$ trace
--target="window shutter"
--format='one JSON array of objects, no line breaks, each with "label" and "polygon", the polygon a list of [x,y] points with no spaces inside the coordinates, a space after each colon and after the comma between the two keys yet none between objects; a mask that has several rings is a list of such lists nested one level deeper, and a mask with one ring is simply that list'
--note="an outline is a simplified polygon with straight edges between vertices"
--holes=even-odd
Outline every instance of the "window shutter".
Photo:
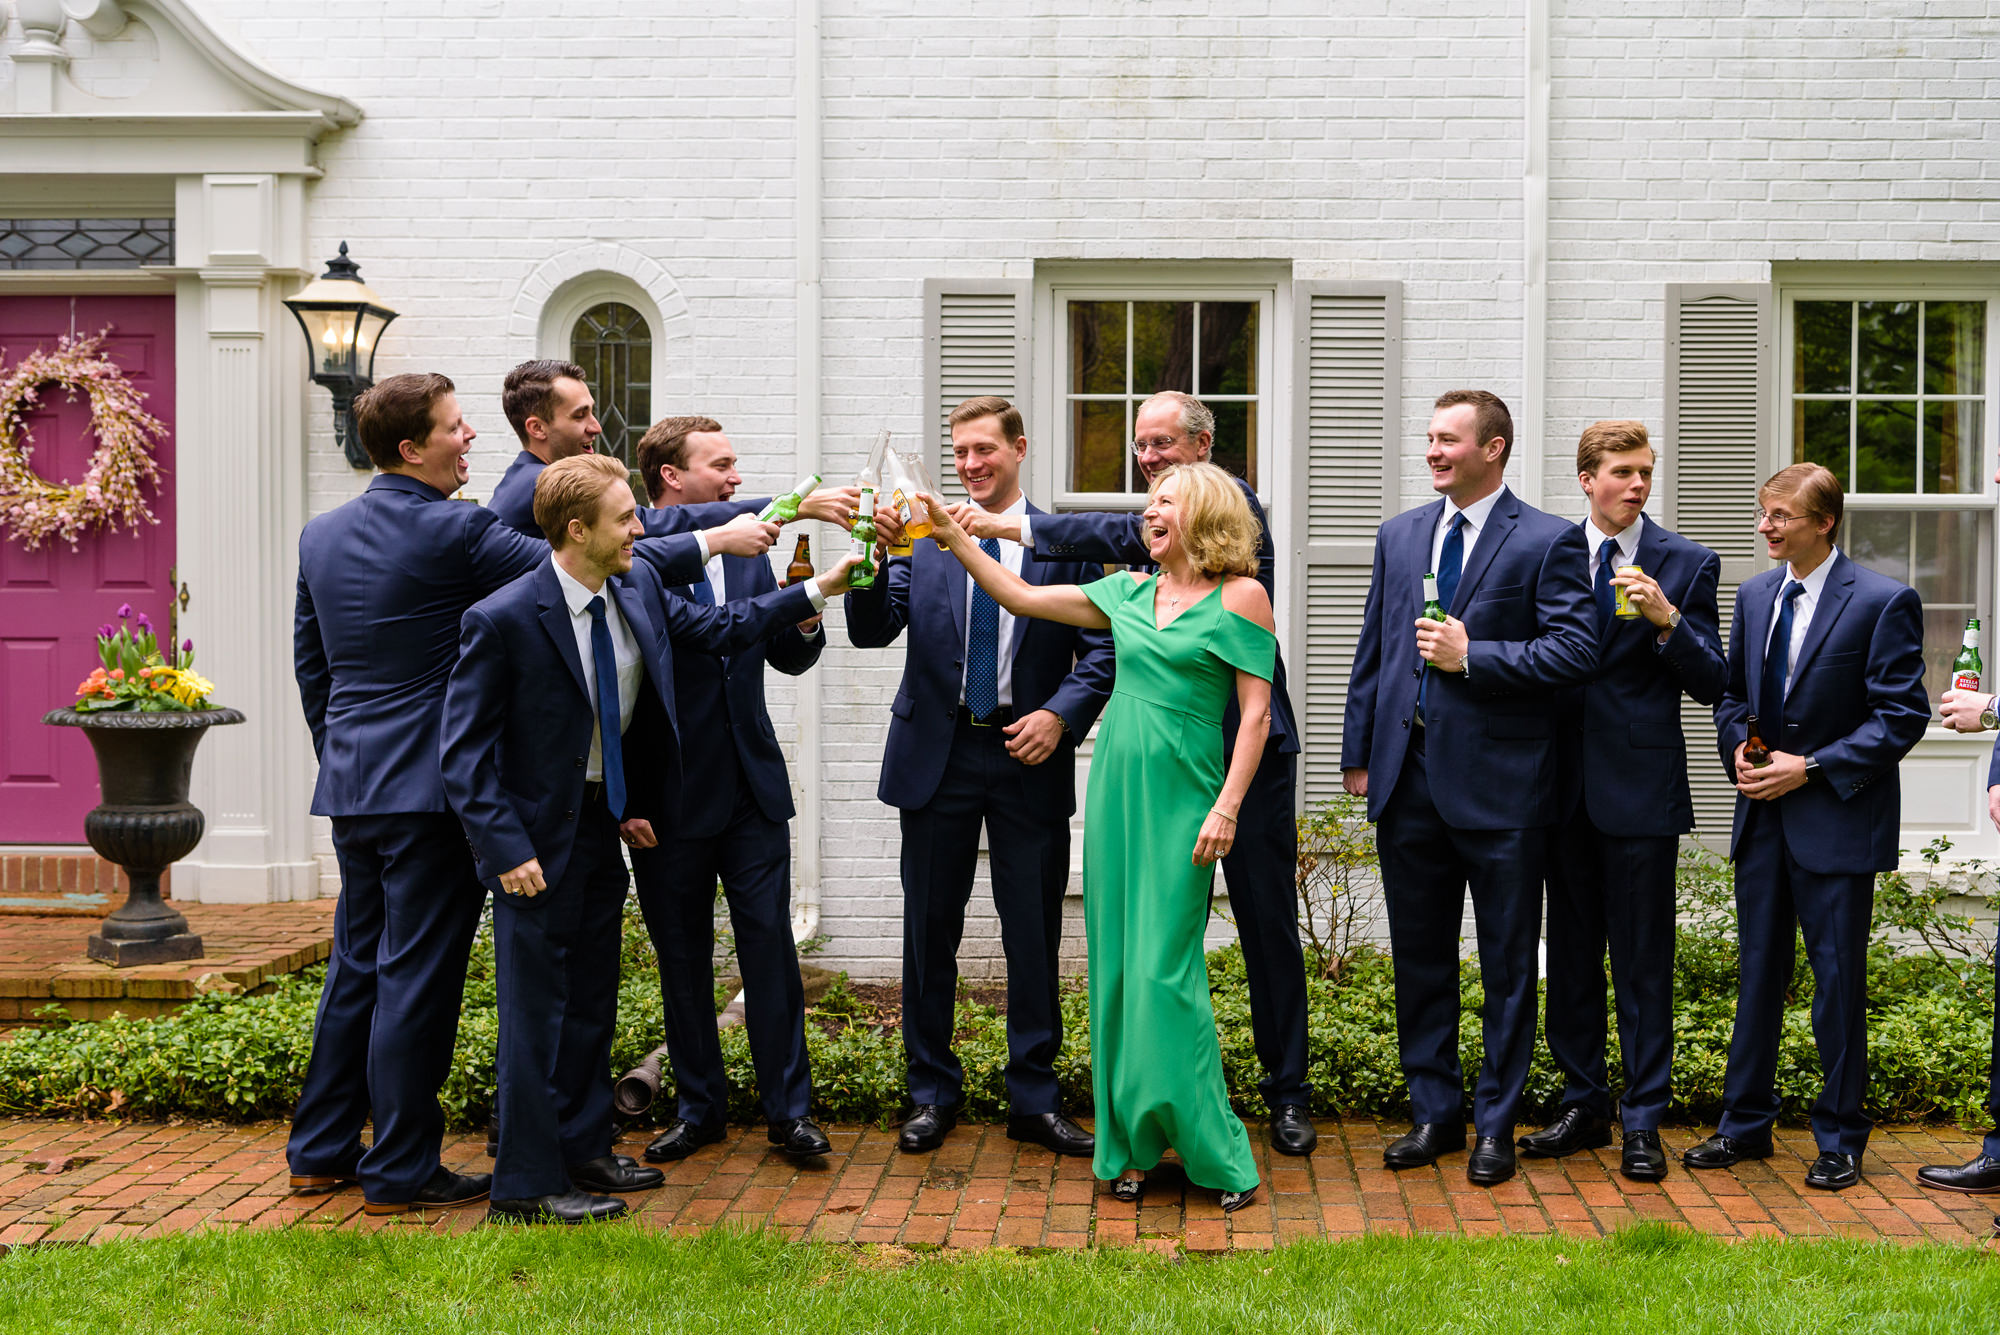
[{"label": "window shutter", "polygon": [[[1665,374],[1664,523],[1721,556],[1720,630],[1726,652],[1737,585],[1769,566],[1759,554],[1751,517],[1764,468],[1763,442],[1770,439],[1775,354],[1775,310],[1772,288],[1767,284],[1666,285]],[[1712,710],[1683,697],[1682,708],[1698,837],[1712,848],[1726,848],[1734,813],[1735,791],[1725,780],[1717,754]]]},{"label": "window shutter", "polygon": [[1329,800],[1341,793],[1340,736],[1348,683],[1371,572],[1374,541],[1379,525],[1400,508],[1397,485],[1400,378],[1400,284],[1302,281],[1293,285],[1295,481],[1289,530],[1294,564],[1305,573],[1295,587],[1293,625],[1304,628],[1304,655],[1292,654],[1294,702],[1304,731],[1302,789],[1306,804]]},{"label": "window shutter", "polygon": [[952,466],[949,414],[962,400],[979,395],[999,395],[1029,414],[1030,287],[1026,281],[932,279],[925,282],[925,323],[926,345],[924,410],[928,418],[932,471],[948,498],[961,501],[965,495]]}]

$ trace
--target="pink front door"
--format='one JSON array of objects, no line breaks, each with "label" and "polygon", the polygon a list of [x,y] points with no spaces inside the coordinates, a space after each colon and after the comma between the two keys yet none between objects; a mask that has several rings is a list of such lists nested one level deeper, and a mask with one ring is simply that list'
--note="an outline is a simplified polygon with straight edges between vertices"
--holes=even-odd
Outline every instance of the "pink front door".
[{"label": "pink front door", "polygon": [[[10,368],[37,348],[50,349],[65,334],[108,331],[102,350],[147,397],[146,408],[170,429],[154,455],[161,473],[158,491],[147,497],[158,524],[87,533],[74,549],[60,539],[46,540],[32,553],[9,533],[0,530],[0,843],[77,844],[84,842],[83,815],[99,801],[93,753],[79,730],[43,726],[39,719],[48,708],[73,703],[72,689],[97,663],[95,632],[125,604],[149,616],[165,637],[169,605],[169,571],[175,560],[174,451],[174,300],[168,296],[0,296],[0,367]],[[80,481],[94,446],[88,399],[80,393],[73,403],[51,386],[25,421],[34,438],[33,466],[46,478]]]}]

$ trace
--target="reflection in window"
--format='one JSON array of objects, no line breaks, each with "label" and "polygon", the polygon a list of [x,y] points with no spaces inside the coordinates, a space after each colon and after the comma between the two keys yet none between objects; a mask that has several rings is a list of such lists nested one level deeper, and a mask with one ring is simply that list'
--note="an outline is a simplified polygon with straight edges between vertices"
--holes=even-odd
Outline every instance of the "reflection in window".
[{"label": "reflection in window", "polygon": [[[1981,510],[1847,509],[1839,544],[1859,564],[1914,587],[1922,602],[1926,690],[1934,701],[1950,686],[1950,665],[1958,650],[1968,617],[1982,616],[1982,634],[1990,632],[1981,609],[1988,601],[1982,573],[1990,567],[1990,512]],[[1991,639],[1982,645],[1982,659],[1993,663]]]},{"label": "reflection in window", "polygon": [[1850,493],[1976,495],[1984,492],[1982,460],[1986,303],[1982,301],[1802,301],[1795,302],[1792,400],[1794,461],[1820,462],[1836,473]]},{"label": "reflection in window", "polygon": [[1137,405],[1156,392],[1174,389],[1195,395],[1214,411],[1217,421],[1211,458],[1257,486],[1259,305],[1251,301],[1076,300],[1068,302],[1069,364],[1065,389],[1070,431],[1070,490],[1081,492],[1144,492],[1145,482],[1130,451]]},{"label": "reflection in window", "polygon": [[619,302],[603,302],[583,312],[571,331],[570,358],[583,368],[604,433],[596,445],[598,452],[616,456],[636,471],[636,447],[651,419],[652,334],[638,310]]}]

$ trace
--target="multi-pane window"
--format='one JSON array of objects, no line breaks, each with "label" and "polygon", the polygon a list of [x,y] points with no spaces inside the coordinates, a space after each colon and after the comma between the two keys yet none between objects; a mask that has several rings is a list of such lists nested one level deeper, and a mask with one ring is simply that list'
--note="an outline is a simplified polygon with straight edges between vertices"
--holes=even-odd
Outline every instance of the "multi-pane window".
[{"label": "multi-pane window", "polygon": [[652,333],[642,314],[631,306],[615,301],[593,305],[578,317],[571,331],[570,358],[581,367],[596,404],[596,411],[604,433],[597,445],[597,451],[617,457],[636,470],[636,446],[651,421]]},{"label": "multi-pane window", "polygon": [[1144,493],[1147,484],[1132,454],[1135,410],[1151,394],[1169,389],[1193,394],[1214,411],[1217,425],[1210,458],[1259,487],[1259,438],[1264,428],[1264,302],[1257,300],[1069,298],[1061,303],[1067,343],[1064,408],[1068,442],[1066,490],[1073,493]]},{"label": "multi-pane window", "polygon": [[1840,545],[1856,562],[1913,586],[1923,601],[1927,688],[1934,699],[1949,685],[1950,669],[1967,617],[1981,616],[1988,639],[1981,649],[1991,662],[1993,504],[1987,478],[1992,470],[1989,299],[1972,297],[1825,299],[1800,297],[1790,303],[1789,461],[1821,463],[1840,477],[1848,497]]}]

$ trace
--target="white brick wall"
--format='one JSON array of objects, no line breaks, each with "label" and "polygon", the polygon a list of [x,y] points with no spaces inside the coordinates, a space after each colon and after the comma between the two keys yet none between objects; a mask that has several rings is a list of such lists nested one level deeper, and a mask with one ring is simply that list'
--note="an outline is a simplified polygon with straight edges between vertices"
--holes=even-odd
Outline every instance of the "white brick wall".
[{"label": "white brick wall", "polygon": [[[921,427],[921,284],[926,277],[1028,277],[1039,260],[1288,260],[1297,278],[1396,279],[1404,284],[1404,498],[1427,496],[1418,453],[1431,399],[1444,387],[1484,384],[1515,400],[1522,381],[1524,0],[1244,0],[1224,8],[1191,0],[983,0],[944,12],[911,0],[824,0],[822,62],[824,126],[823,440],[830,474],[849,471],[878,426]],[[728,423],[755,488],[781,484],[794,451],[793,5],[764,0],[675,15],[645,0],[606,0],[585,10],[523,0],[377,0],[322,13],[250,0],[203,0],[203,10],[274,69],[357,101],[368,119],[324,143],[310,202],[314,254],[347,240],[369,279],[405,313],[385,340],[379,370],[444,369],[482,432],[474,487],[487,490],[514,450],[496,400],[506,367],[537,350],[518,331],[525,284],[553,257],[599,242],[654,262],[685,304],[684,354],[654,410],[708,412]],[[2000,169],[1992,7],[1972,0],[1779,0],[1758,5],[1560,0],[1553,4],[1545,500],[1579,514],[1568,474],[1577,429],[1603,415],[1661,420],[1662,283],[1761,279],[1782,259],[1973,260],[2000,254]],[[883,727],[902,656],[846,648],[837,613],[824,663],[825,961],[870,977],[894,974],[900,938],[895,819],[873,797]],[[313,392],[311,506],[323,511],[359,487],[333,450],[318,391]],[[997,949],[982,885],[965,953],[968,971],[984,972]],[[791,682],[772,679],[781,735],[793,725]]]}]

